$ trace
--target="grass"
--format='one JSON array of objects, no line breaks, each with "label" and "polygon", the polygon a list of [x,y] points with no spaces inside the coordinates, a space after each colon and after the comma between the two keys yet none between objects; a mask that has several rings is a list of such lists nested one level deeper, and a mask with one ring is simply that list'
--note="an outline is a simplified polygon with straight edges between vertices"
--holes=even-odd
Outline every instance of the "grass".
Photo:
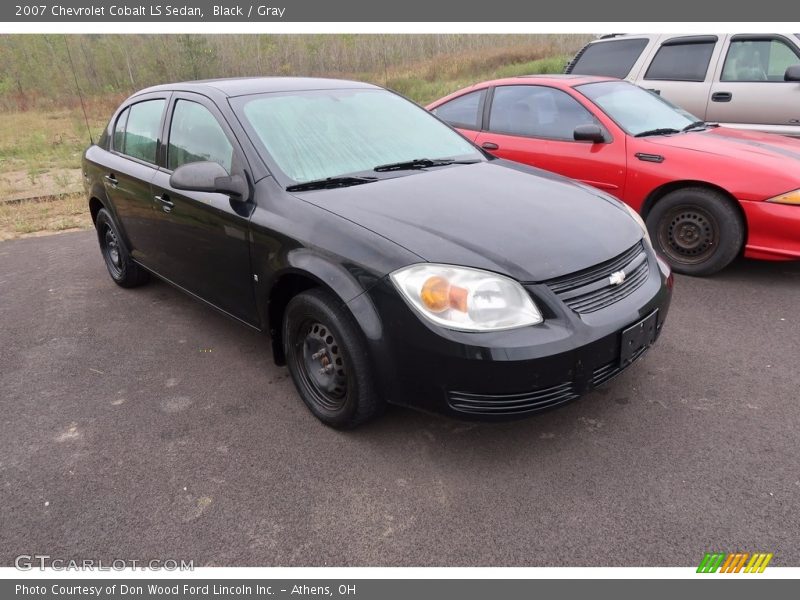
[{"label": "grass", "polygon": [[[20,112],[0,112],[0,240],[42,233],[90,227],[91,223],[80,187],[80,158],[88,143],[88,134],[82,110],[78,107],[55,109],[37,109]],[[552,56],[552,49],[538,45],[530,45],[437,56],[428,60],[383,69],[379,72],[326,74],[335,77],[358,79],[383,85],[399,92],[423,105],[459,89],[484,80],[528,74],[561,72],[568,57],[564,55]],[[117,95],[87,98],[86,103],[90,128],[95,140],[106,124],[107,120],[121,100]],[[9,199],[32,198],[19,202],[2,202]]]},{"label": "grass", "polygon": [[46,232],[59,232],[69,230],[87,229],[93,227],[87,206],[86,199],[83,194],[68,194],[29,201],[0,203],[0,241],[39,234]]}]

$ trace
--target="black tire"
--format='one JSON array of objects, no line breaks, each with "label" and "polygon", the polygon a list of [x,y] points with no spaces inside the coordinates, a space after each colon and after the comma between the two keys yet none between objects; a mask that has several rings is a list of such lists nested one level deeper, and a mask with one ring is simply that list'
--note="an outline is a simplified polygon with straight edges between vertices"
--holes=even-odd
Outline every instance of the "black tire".
[{"label": "black tire", "polygon": [[108,272],[115,283],[125,288],[132,288],[146,283],[149,279],[149,273],[131,259],[116,225],[110,213],[106,209],[102,209],[98,212],[95,222],[100,247]]},{"label": "black tire", "polygon": [[651,239],[656,248],[676,272],[696,276],[704,276],[716,273],[731,263],[739,254],[744,243],[745,229],[740,214],[729,198],[722,193],[711,189],[699,187],[687,187],[669,193],[655,203],[646,220]]},{"label": "black tire", "polygon": [[328,426],[340,429],[352,428],[379,415],[385,409],[385,402],[378,396],[374,373],[363,336],[352,316],[336,297],[323,289],[311,289],[297,295],[288,303],[284,316],[282,334],[287,366],[301,398],[315,416]]}]

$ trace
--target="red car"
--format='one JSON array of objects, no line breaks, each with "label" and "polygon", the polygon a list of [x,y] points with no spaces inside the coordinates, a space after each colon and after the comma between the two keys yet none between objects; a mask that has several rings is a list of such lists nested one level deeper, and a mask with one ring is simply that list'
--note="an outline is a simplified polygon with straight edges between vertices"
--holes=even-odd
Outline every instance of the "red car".
[{"label": "red car", "polygon": [[767,260],[800,260],[800,139],[720,127],[703,122],[655,94],[624,81],[602,77],[565,75],[517,77],[481,83],[454,93],[429,105],[428,109],[493,155],[552,171],[583,182],[618,197],[639,212],[645,220],[653,243],[676,271],[693,275],[708,275],[725,267],[738,255]]}]

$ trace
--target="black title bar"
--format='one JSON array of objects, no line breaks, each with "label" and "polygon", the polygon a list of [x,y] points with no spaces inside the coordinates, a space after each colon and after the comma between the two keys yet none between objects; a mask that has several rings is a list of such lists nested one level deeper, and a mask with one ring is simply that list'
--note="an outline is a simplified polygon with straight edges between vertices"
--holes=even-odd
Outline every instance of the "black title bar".
[{"label": "black title bar", "polygon": [[757,3],[732,3],[698,2],[694,0],[674,0],[664,3],[644,3],[639,0],[574,0],[567,2],[500,0],[489,2],[470,0],[432,2],[428,0],[405,0],[401,2],[377,2],[373,0],[285,0],[265,1],[177,0],[173,2],[138,0],[73,0],[41,1],[12,0],[0,4],[0,22],[288,22],[591,22],[771,22],[790,23],[800,17],[800,5],[782,0],[761,0]]}]

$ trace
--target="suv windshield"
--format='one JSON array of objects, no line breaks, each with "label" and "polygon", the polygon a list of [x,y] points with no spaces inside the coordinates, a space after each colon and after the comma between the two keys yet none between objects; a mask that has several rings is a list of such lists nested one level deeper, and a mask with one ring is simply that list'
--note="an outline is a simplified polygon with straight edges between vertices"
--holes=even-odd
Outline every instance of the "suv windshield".
[{"label": "suv windshield", "polygon": [[686,111],[675,106],[659,96],[627,82],[619,81],[610,81],[579,85],[575,88],[592,101],[628,133],[635,136],[649,132],[679,132],[692,125],[700,123],[698,119]]},{"label": "suv windshield", "polygon": [[[432,162],[443,159],[464,160],[484,160],[483,156],[474,146],[422,108],[387,90],[368,88],[271,93],[234,98],[231,102],[251,138],[268,163],[279,170],[295,184],[373,171],[375,167],[410,162],[416,166],[422,158]],[[423,166],[438,166],[426,162]]]}]

